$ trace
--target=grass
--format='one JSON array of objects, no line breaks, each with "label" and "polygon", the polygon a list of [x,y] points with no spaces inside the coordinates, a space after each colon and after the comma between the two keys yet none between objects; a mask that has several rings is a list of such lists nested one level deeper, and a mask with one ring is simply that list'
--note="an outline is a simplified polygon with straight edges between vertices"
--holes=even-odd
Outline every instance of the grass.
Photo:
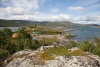
[{"label": "grass", "polygon": [[53,55],[54,54],[52,54],[47,51],[46,51],[39,56],[46,61],[47,60],[54,60],[55,59]]},{"label": "grass", "polygon": [[42,38],[41,42],[43,42],[47,45],[52,44],[50,43],[56,42],[57,44],[58,40],[57,37],[52,37],[54,38]]},{"label": "grass", "polygon": [[54,42],[56,42],[57,44],[58,40],[56,37],[52,37],[54,38],[43,38],[40,40],[34,40],[33,42],[35,47],[36,45],[37,48],[41,46],[46,46],[52,44]]},{"label": "grass", "polygon": [[85,56],[86,55],[84,51],[80,50],[76,50],[72,51],[68,50],[67,54],[71,55],[72,56]]},{"label": "grass", "polygon": [[42,32],[41,36],[42,35],[52,35],[61,34],[61,30],[56,30],[50,27],[46,26],[36,26],[38,27],[34,28],[34,31],[27,31],[32,33],[33,32]]},{"label": "grass", "polygon": [[72,51],[69,50],[64,47],[58,46],[60,47],[52,48],[48,49],[47,51],[58,56],[66,55],[71,56],[85,56],[86,55],[84,51],[80,50],[76,50]]},{"label": "grass", "polygon": [[32,62],[33,60],[33,65],[44,65],[45,63],[44,59],[43,59],[40,57],[41,53],[35,53],[37,54],[33,55]]},{"label": "grass", "polygon": [[48,53],[49,52],[45,52],[43,53],[37,53],[34,55],[33,55],[32,59],[33,65],[44,65],[45,63],[45,61],[50,60],[54,60],[55,59],[52,54]]},{"label": "grass", "polygon": [[53,48],[48,49],[48,52],[52,53],[58,56],[61,55],[66,55],[66,53],[68,50],[63,47],[59,47],[61,46]]},{"label": "grass", "polygon": [[65,38],[70,39],[74,36],[70,34],[67,35],[65,35]]}]

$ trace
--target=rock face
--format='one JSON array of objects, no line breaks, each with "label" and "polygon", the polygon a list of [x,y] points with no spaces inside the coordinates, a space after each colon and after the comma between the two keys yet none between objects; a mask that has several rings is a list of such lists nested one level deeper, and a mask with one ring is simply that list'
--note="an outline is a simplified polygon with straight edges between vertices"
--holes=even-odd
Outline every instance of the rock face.
[{"label": "rock face", "polygon": [[42,62],[41,58],[40,59],[37,54],[37,57],[35,56],[34,55],[40,52],[40,53],[43,51],[37,51],[39,50],[36,51],[26,50],[24,51],[20,51],[14,54],[13,57],[14,59],[5,66],[6,67],[100,67],[100,57],[92,54],[90,54],[87,56],[65,56],[67,55],[61,56],[57,56],[56,55],[55,60],[49,60],[44,62],[46,63],[42,64],[42,63],[40,65],[36,64],[38,65],[34,64],[36,65],[32,64],[35,62],[39,63]]},{"label": "rock face", "polygon": [[[57,59],[52,61],[47,61],[43,67],[99,67],[98,63],[97,62],[99,61],[95,60],[89,59],[83,56],[75,56],[69,57],[63,56],[59,56],[55,58]],[[38,66],[37,65],[37,67],[38,67]]]}]

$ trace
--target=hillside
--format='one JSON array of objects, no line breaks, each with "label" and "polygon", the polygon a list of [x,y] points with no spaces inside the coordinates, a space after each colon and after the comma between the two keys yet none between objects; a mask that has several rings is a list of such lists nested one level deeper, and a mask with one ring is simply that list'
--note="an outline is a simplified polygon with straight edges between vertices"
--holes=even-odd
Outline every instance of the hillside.
[{"label": "hillside", "polygon": [[67,26],[78,25],[73,23],[72,23],[68,21],[64,21],[58,22],[59,21],[51,22],[45,21],[41,22],[35,21],[21,20],[8,20],[0,19],[0,26],[3,27],[16,26],[24,26],[37,25],[41,25],[54,26]]}]

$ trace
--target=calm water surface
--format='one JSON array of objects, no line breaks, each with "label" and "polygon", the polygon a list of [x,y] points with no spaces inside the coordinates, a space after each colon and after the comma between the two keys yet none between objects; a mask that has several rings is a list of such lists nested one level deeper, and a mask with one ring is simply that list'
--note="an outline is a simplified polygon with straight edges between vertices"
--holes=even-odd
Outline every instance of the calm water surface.
[{"label": "calm water surface", "polygon": [[77,37],[73,37],[72,40],[76,40],[81,41],[79,42],[86,40],[91,41],[95,38],[93,37],[99,37],[100,39],[100,28],[93,27],[87,26],[74,26],[70,28],[78,29],[80,30],[71,31],[71,34],[75,34],[76,36]]}]

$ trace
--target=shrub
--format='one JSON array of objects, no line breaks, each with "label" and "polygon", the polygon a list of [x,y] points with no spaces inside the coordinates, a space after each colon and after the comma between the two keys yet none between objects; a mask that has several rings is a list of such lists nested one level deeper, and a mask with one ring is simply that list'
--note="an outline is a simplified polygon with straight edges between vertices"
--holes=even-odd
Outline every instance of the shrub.
[{"label": "shrub", "polygon": [[88,52],[92,51],[93,47],[94,48],[92,44],[88,41],[84,41],[83,43],[80,43],[78,47],[84,51],[88,51]]},{"label": "shrub", "polygon": [[93,49],[92,53],[96,55],[100,56],[100,47],[97,47]]},{"label": "shrub", "polygon": [[100,48],[100,38],[94,37],[94,43],[97,45],[95,46],[99,46]]},{"label": "shrub", "polygon": [[0,59],[2,59],[9,55],[9,52],[5,49],[1,49],[0,47]]},{"label": "shrub", "polygon": [[72,41],[68,42],[68,44],[64,47],[67,49],[74,48],[72,47],[77,47],[77,43],[73,42],[75,41]]}]

